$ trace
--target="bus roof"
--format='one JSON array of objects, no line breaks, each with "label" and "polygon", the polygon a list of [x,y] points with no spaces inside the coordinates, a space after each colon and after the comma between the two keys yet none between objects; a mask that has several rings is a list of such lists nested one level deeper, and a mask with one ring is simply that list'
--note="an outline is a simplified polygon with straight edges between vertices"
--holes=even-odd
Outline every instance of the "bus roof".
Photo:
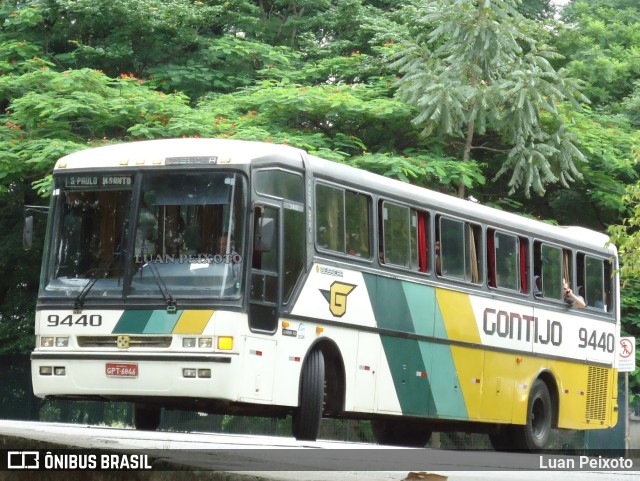
[{"label": "bus roof", "polygon": [[113,168],[126,166],[133,167],[158,166],[167,165],[167,159],[185,159],[199,157],[216,157],[215,163],[228,164],[246,164],[255,159],[276,155],[284,160],[288,158],[300,162],[304,151],[286,145],[258,142],[225,139],[193,138],[181,138],[177,139],[162,139],[107,145],[79,151],[63,157],[55,164],[55,171],[76,169]]},{"label": "bus roof", "polygon": [[188,163],[189,158],[216,157],[212,164],[248,164],[255,160],[272,157],[282,161],[290,161],[294,167],[301,165],[301,159],[305,159],[306,166],[317,174],[340,183],[346,182],[360,189],[393,196],[417,207],[437,206],[440,212],[461,216],[470,220],[528,233],[549,239],[615,255],[617,251],[614,245],[609,243],[609,237],[599,232],[576,226],[557,226],[409,184],[311,155],[302,150],[287,145],[226,139],[191,138],[153,140],[107,145],[73,153],[61,158],[56,164],[54,172],[59,173],[67,170],[104,168],[155,167],[167,165],[167,159],[177,159],[175,164]]}]

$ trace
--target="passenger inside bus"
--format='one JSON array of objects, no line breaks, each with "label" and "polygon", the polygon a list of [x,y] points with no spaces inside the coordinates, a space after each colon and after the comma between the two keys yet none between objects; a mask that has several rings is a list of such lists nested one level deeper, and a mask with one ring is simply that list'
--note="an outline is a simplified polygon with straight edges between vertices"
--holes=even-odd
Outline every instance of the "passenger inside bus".
[{"label": "passenger inside bus", "polygon": [[440,252],[440,241],[436,241],[435,244],[435,267],[436,273],[438,276],[442,275],[441,263]]},{"label": "passenger inside bus", "polygon": [[583,297],[574,293],[570,287],[566,279],[563,279],[564,301],[568,304],[581,308],[585,308],[586,304]]},{"label": "passenger inside bus", "polygon": [[540,276],[535,274],[534,278],[534,282],[533,293],[535,297],[543,297],[542,286],[542,280]]}]

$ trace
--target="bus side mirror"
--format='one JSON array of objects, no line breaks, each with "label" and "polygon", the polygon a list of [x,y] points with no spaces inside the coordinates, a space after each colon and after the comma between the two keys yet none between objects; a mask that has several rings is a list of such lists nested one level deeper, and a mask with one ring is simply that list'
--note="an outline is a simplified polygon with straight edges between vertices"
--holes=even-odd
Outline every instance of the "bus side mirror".
[{"label": "bus side mirror", "polygon": [[28,216],[24,218],[23,233],[23,248],[26,250],[30,250],[33,245],[33,216]]},{"label": "bus side mirror", "polygon": [[269,218],[261,217],[258,223],[257,230],[255,234],[255,249],[260,252],[267,252],[271,250],[273,246],[273,241],[275,229],[275,219]]}]

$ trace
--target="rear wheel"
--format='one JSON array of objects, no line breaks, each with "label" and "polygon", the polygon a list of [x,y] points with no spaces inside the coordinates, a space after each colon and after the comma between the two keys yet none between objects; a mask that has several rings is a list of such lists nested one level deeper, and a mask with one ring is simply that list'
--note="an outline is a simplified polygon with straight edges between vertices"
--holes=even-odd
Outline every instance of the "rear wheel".
[{"label": "rear wheel", "polygon": [[156,406],[143,405],[139,404],[134,404],[134,410],[133,421],[135,428],[139,430],[152,431],[157,430],[160,425],[161,417],[161,408]]},{"label": "rear wheel", "polygon": [[299,400],[299,407],[294,411],[292,429],[294,437],[299,440],[308,440],[315,441],[318,436],[323,409],[325,378],[325,364],[323,355],[320,350],[314,349],[309,355],[303,368],[301,380]]},{"label": "rear wheel", "polygon": [[553,415],[553,409],[550,394],[546,384],[541,379],[537,379],[533,384],[530,391],[529,396],[527,412],[527,423],[523,426],[517,425],[513,427],[513,439],[517,448],[528,451],[538,451],[544,449],[548,442],[551,431]]},{"label": "rear wheel", "polygon": [[376,420],[372,421],[372,429],[373,435],[377,442],[382,445],[386,445],[410,447],[424,447],[429,441],[431,437],[431,431],[421,424],[399,419],[395,420],[383,419],[385,420]]}]

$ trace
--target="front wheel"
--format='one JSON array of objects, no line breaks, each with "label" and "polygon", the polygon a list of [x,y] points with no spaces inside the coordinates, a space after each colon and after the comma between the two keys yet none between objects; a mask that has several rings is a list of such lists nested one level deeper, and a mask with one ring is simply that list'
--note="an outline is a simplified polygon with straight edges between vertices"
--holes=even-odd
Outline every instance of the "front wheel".
[{"label": "front wheel", "polygon": [[315,348],[309,355],[303,367],[301,379],[299,398],[299,407],[294,411],[292,429],[294,437],[299,440],[306,440],[315,441],[318,436],[323,411],[325,376],[325,364],[322,352]]},{"label": "front wheel", "polygon": [[533,384],[530,391],[529,396],[527,412],[527,423],[523,426],[513,426],[514,431],[513,440],[520,449],[533,452],[542,450],[546,447],[551,433],[553,414],[553,410],[550,393],[544,381],[537,379]]}]

